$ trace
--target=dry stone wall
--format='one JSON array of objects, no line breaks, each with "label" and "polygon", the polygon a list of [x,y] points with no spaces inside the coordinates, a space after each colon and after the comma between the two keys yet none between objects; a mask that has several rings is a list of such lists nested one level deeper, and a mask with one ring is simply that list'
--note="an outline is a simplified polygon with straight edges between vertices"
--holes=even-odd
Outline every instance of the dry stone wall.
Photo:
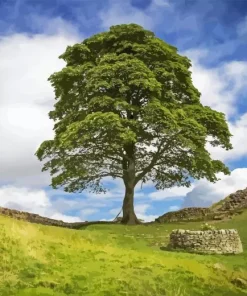
[{"label": "dry stone wall", "polygon": [[95,224],[115,224],[115,222],[101,221],[96,221],[86,222],[88,221],[82,222],[74,222],[72,223],[66,222],[59,220],[52,219],[45,217],[40,216],[40,215],[27,212],[20,211],[6,208],[0,207],[0,215],[4,215],[10,217],[20,220],[24,220],[33,223],[41,224],[44,225],[55,226],[74,229],[79,229],[83,226],[87,226]]},{"label": "dry stone wall", "polygon": [[168,247],[172,249],[182,249],[191,252],[196,253],[219,254],[235,254],[242,253],[243,249],[241,241],[238,233],[236,229],[220,230],[194,231],[178,229],[179,230],[173,230],[170,236],[170,241]]},{"label": "dry stone wall", "polygon": [[192,207],[190,208],[186,208],[176,211],[166,213],[156,219],[155,220],[155,221],[160,223],[169,222],[175,222],[180,221],[178,222],[187,221],[194,221],[196,220],[205,218],[206,221],[211,212],[209,208],[204,208]]},{"label": "dry stone wall", "polygon": [[226,198],[225,199],[221,206],[216,210],[219,211],[225,211],[241,209],[247,208],[247,188],[243,190],[239,190],[234,193],[231,194]]}]

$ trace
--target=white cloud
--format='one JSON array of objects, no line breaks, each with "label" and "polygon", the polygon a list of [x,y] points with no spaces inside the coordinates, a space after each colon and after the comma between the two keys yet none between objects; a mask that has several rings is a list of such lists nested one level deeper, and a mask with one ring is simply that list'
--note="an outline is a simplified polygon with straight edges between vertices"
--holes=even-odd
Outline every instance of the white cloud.
[{"label": "white cloud", "polygon": [[142,199],[147,197],[145,193],[143,192],[135,192],[134,196],[136,200],[137,199]]},{"label": "white cloud", "polygon": [[[81,198],[71,199],[59,198],[55,200],[46,192],[40,189],[32,189],[24,187],[14,187],[9,185],[0,187],[0,206],[12,209],[29,212],[53,219],[62,220],[66,222],[74,222],[85,221],[91,215],[95,213],[99,212],[99,208],[105,207],[105,203],[94,203],[90,200]],[[72,211],[75,210],[81,212],[77,217],[68,215],[64,215],[63,212],[68,211]]]},{"label": "white cloud", "polygon": [[113,25],[122,24],[128,24],[133,23],[138,24],[149,30],[153,30],[156,26],[164,22],[164,14],[166,10],[170,10],[172,8],[170,2],[167,0],[153,0],[148,8],[144,10],[139,9],[131,5],[131,1],[118,2],[114,2],[111,6],[104,10],[99,13],[99,19],[101,20],[101,24],[102,28],[106,29]]},{"label": "white cloud", "polygon": [[178,206],[170,206],[168,211],[176,211],[180,209],[180,207]]},{"label": "white cloud", "polygon": [[160,7],[169,7],[170,5],[168,0],[153,0],[152,3],[154,5]]},{"label": "white cloud", "polygon": [[[0,39],[0,54],[2,59],[0,66],[0,162],[0,174],[1,182],[10,183],[21,186],[31,185],[40,186],[49,185],[49,175],[41,172],[42,165],[34,155],[35,152],[42,142],[53,137],[53,121],[49,120],[48,116],[48,112],[53,109],[54,99],[53,89],[47,80],[50,75],[64,66],[64,62],[57,58],[66,48],[69,44],[73,44],[80,39],[77,35],[62,33],[61,29],[66,27],[64,24],[57,35],[40,35],[28,36],[24,34],[15,34]],[[47,23],[51,30],[52,24]]]},{"label": "white cloud", "polygon": [[156,215],[149,215],[141,214],[137,214],[137,218],[144,221],[145,222],[151,222],[155,220],[158,216]]},{"label": "white cloud", "polygon": [[88,207],[95,209],[101,209],[112,204],[107,200],[102,199],[96,202],[93,200],[89,198],[85,198],[85,196],[78,197],[74,197],[71,193],[68,197],[69,198],[64,198],[63,194],[61,194],[61,197],[54,199],[54,195],[52,196],[48,194],[49,197],[53,205],[56,209],[57,210],[61,212],[68,210],[72,211],[73,210],[88,209]]},{"label": "white cloud", "polygon": [[[33,106],[28,107],[20,106],[16,104],[9,105],[1,107],[0,112],[0,140],[1,144],[0,149],[0,161],[1,165],[0,176],[3,180],[10,181],[15,181],[15,184],[24,184],[29,176],[32,180],[34,175],[39,175],[42,166],[34,155],[35,151],[42,140],[51,138],[53,133],[51,132],[52,128],[51,124],[47,119],[47,112],[41,108]],[[47,181],[47,174],[43,175],[42,180]]]},{"label": "white cloud", "polygon": [[192,69],[191,67],[193,84],[196,86],[201,93],[201,101],[203,105],[209,106],[217,111],[225,113],[227,118],[233,115],[236,115],[237,110],[237,106],[236,101],[238,98],[238,94],[246,88],[247,70],[247,62],[240,62],[234,61],[226,63],[215,68],[209,68],[203,67],[200,63],[200,59],[206,58],[209,53],[207,50],[189,50],[180,54],[187,56],[191,59],[192,63]]},{"label": "white cloud", "polygon": [[243,22],[239,23],[237,27],[237,33],[240,37],[247,36],[247,16],[246,16]]},{"label": "white cloud", "polygon": [[113,25],[122,24],[128,24],[133,23],[138,24],[142,26],[146,29],[154,31],[155,27],[156,28],[166,33],[177,32],[180,30],[184,30],[197,31],[200,24],[198,20],[198,15],[194,14],[189,15],[185,16],[184,14],[178,13],[177,9],[172,1],[160,0],[155,0],[151,1],[149,6],[145,10],[137,8],[131,5],[131,0],[113,2],[110,6],[99,13],[99,18],[101,21],[101,27],[105,29]]},{"label": "white cloud", "polygon": [[80,216],[83,217],[84,220],[89,216],[98,212],[100,211],[97,209],[85,209],[83,208],[80,212]]},{"label": "white cloud", "polygon": [[191,50],[183,53],[183,54],[189,57],[192,61],[192,77],[194,85],[196,86],[201,93],[201,100],[202,104],[210,107],[215,110],[225,113],[229,128],[232,135],[231,142],[233,145],[233,149],[228,151],[218,147],[213,147],[207,143],[207,148],[213,158],[218,159],[223,161],[236,160],[246,155],[247,155],[247,143],[246,137],[247,131],[247,113],[240,115],[235,121],[229,120],[232,116],[237,117],[239,111],[243,111],[238,109],[238,96],[247,90],[246,80],[247,82],[247,62],[241,61],[233,61],[223,64],[218,67],[209,69],[200,65],[200,60],[209,54],[207,50]]},{"label": "white cloud", "polygon": [[53,206],[50,200],[45,191],[41,190],[34,190],[29,188],[21,187],[4,186],[0,188],[0,206],[21,211],[29,212],[54,219],[61,220],[68,222],[72,222],[83,221],[79,217],[75,217],[64,215],[58,212]]},{"label": "white cloud", "polygon": [[120,210],[121,209],[115,208],[112,209],[108,212],[112,215],[115,215],[116,216]]},{"label": "white cloud", "polygon": [[135,211],[136,215],[138,218],[139,219],[144,220],[144,222],[149,222],[154,221],[157,217],[157,215],[148,215],[146,214],[147,210],[151,208],[152,206],[149,204],[139,204],[135,205]]},{"label": "white cloud", "polygon": [[245,113],[237,120],[233,123],[229,122],[229,129],[233,137],[231,138],[231,142],[233,146],[233,149],[228,151],[224,150],[219,147],[213,147],[209,144],[207,144],[207,148],[208,150],[211,154],[212,158],[221,160],[222,161],[231,161],[239,159],[247,155],[247,137],[246,139],[247,131],[247,113]]},{"label": "white cloud", "polygon": [[[84,207],[91,205],[86,199],[82,202],[65,200],[63,202],[58,198],[54,202],[52,196],[67,195],[62,191],[50,190],[46,191],[37,189],[50,184],[50,177],[48,172],[41,172],[42,165],[34,155],[35,151],[44,140],[53,138],[53,122],[49,120],[48,113],[52,108],[55,102],[53,89],[47,79],[53,73],[61,69],[66,64],[57,57],[62,54],[68,45],[81,41],[76,28],[59,18],[50,20],[35,16],[30,18],[33,27],[45,34],[37,34],[32,36],[23,34],[14,34],[0,39],[0,52],[2,59],[0,68],[0,177],[2,186],[0,188],[0,206],[26,211],[55,219],[71,222],[80,221],[98,210]],[[74,217],[62,214],[66,209],[79,210],[83,207],[80,217]],[[106,206],[99,203],[94,203],[95,206]]]},{"label": "white cloud", "polygon": [[246,84],[247,74],[247,62],[245,61],[232,61],[228,63],[225,63],[222,67],[222,68],[226,75],[231,81],[233,83],[233,87],[232,89],[235,94],[240,94],[241,91],[247,88]]},{"label": "white cloud", "polygon": [[195,186],[193,190],[187,194],[185,198],[183,203],[182,208],[189,207],[206,207],[210,206],[214,203],[219,201],[224,198],[230,194],[235,192],[238,190],[246,189],[247,185],[247,168],[239,168],[232,171],[230,176],[226,176],[221,173],[216,176],[222,179],[213,184],[205,180],[200,180],[195,182]]},{"label": "white cloud", "polygon": [[40,32],[45,32],[46,35],[61,35],[69,37],[70,36],[79,36],[80,34],[78,28],[73,24],[67,21],[66,21],[60,17],[55,17],[51,19],[47,17],[35,14],[31,14],[29,17],[29,20],[32,24],[33,29],[35,29]]},{"label": "white cloud", "polygon": [[189,192],[194,188],[194,184],[190,184],[192,185],[188,188],[186,187],[175,187],[164,190],[161,190],[150,193],[148,196],[151,200],[155,201],[177,199],[175,200],[181,199]]},{"label": "white cloud", "polygon": [[82,222],[85,221],[80,218],[81,217],[71,216],[65,215],[58,213],[51,215],[50,219],[51,218],[57,220],[62,220],[62,221],[71,223],[76,222]]},{"label": "white cloud", "polygon": [[137,204],[136,206],[135,204],[135,209],[136,213],[143,214],[145,214],[148,208],[150,208],[150,205],[148,204]]},{"label": "white cloud", "polygon": [[136,23],[148,29],[153,29],[154,25],[154,20],[143,11],[133,7],[127,3],[121,3],[121,5],[119,1],[119,3],[114,3],[110,8],[105,11],[100,12],[99,17],[100,18],[102,23],[101,24],[103,28],[107,28],[113,25],[122,24]]},{"label": "white cloud", "polygon": [[114,219],[101,219],[98,221],[112,221]]},{"label": "white cloud", "polygon": [[18,210],[26,211],[30,211],[30,210],[34,213],[42,215],[46,214],[47,209],[51,207],[50,201],[46,194],[43,190],[30,190],[29,188],[21,187],[3,186],[0,190],[0,206]]}]

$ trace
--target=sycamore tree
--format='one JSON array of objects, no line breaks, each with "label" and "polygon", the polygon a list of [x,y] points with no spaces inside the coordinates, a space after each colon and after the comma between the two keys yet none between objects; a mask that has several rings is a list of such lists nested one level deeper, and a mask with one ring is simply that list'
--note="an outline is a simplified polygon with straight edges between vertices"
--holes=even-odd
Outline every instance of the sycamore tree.
[{"label": "sycamore tree", "polygon": [[158,38],[151,32],[136,24],[112,26],[109,31],[94,35],[80,43],[67,47],[66,51],[59,57],[65,61],[66,65],[62,70],[51,75],[49,79],[55,91],[56,102],[53,111],[49,112],[49,117],[55,121],[54,127],[55,135],[53,140],[43,141],[36,153],[39,160],[47,159],[42,171],[50,170],[52,178],[51,188],[63,187],[66,192],[81,192],[86,189],[94,193],[107,192],[101,182],[104,177],[121,178],[125,186],[122,224],[139,224],[134,209],[134,190],[138,182],[152,181],[158,191],[175,186],[190,186],[190,180],[204,178],[212,182],[217,181],[216,173],[230,174],[229,170],[221,161],[212,159],[205,146],[208,142],[213,146],[219,146],[227,150],[232,149],[230,141],[231,136],[223,113],[218,112],[200,103],[200,93],[193,85],[190,71],[191,63],[189,59],[177,53],[177,49]]}]

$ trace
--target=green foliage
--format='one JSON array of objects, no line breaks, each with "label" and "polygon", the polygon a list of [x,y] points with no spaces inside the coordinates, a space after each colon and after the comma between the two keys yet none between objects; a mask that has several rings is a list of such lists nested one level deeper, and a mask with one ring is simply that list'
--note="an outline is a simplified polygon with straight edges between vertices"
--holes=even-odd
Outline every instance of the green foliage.
[{"label": "green foliage", "polygon": [[[212,159],[205,146],[208,141],[214,146],[220,146],[228,150],[232,148],[230,141],[231,136],[223,113],[218,112],[200,103],[200,92],[193,86],[190,69],[191,63],[189,59],[177,53],[177,49],[158,38],[151,32],[135,24],[112,26],[108,32],[99,33],[77,44],[68,47],[60,57],[67,63],[62,70],[51,75],[49,80],[54,88],[57,101],[48,116],[55,121],[54,129],[55,135],[53,140],[43,142],[36,153],[39,160],[50,159],[44,165],[43,170],[50,170],[51,175],[55,175],[52,179],[52,187],[65,186],[65,191],[71,192],[80,191],[89,188],[94,192],[106,192],[100,182],[103,177],[121,178],[130,172],[130,163],[134,164],[135,184],[149,180],[154,182],[156,189],[162,189],[174,186],[190,186],[191,177],[196,179],[205,178],[212,182],[217,181],[216,173],[230,174],[229,170],[221,161]],[[152,145],[154,149],[148,149]]]},{"label": "green foliage", "polygon": [[216,230],[216,227],[207,223],[203,223],[200,228],[200,230],[204,231],[211,230]]}]

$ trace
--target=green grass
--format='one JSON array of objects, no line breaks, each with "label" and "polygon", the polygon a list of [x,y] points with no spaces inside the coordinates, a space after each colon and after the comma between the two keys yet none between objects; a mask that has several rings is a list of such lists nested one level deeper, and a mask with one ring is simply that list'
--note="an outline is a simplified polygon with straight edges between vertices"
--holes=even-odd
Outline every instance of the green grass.
[{"label": "green grass", "polygon": [[[237,255],[201,255],[164,251],[159,248],[167,245],[170,232],[175,228],[190,229],[199,229],[201,223],[197,222],[170,224],[156,224],[132,226],[114,225],[92,225],[80,230],[74,230],[28,223],[3,216],[0,216],[0,296],[33,296],[37,295],[46,296],[50,295],[61,296],[69,295],[80,296],[112,296],[116,295],[138,296],[234,296],[247,295],[247,291],[236,287],[229,281],[237,276],[247,280],[247,211],[230,221],[224,222],[217,222],[217,228],[235,228],[239,230],[245,253]],[[215,270],[213,266],[216,263],[221,263],[225,269]]]}]

